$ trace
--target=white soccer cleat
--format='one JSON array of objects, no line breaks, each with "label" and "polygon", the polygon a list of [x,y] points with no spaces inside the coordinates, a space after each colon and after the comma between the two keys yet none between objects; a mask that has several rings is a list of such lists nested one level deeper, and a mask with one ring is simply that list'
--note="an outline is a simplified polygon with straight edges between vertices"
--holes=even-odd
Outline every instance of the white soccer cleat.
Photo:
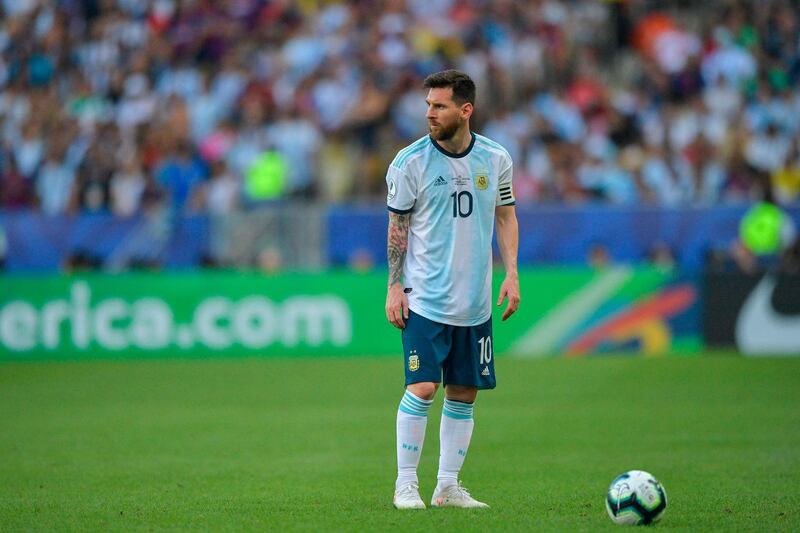
[{"label": "white soccer cleat", "polygon": [[393,504],[395,508],[403,510],[408,509],[425,509],[426,507],[419,494],[419,488],[417,484],[413,483],[408,483],[395,490],[393,498]]},{"label": "white soccer cleat", "polygon": [[431,506],[436,507],[449,507],[472,508],[489,508],[488,504],[479,501],[473,498],[466,489],[460,483],[452,485],[443,488],[437,487],[432,497]]}]

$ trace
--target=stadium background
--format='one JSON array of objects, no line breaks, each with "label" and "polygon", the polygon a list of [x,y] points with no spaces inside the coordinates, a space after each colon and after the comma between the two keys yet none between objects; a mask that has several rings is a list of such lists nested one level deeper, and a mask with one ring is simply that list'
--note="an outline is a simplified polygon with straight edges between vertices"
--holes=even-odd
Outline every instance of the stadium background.
[{"label": "stadium background", "polygon": [[[538,435],[545,427],[587,447],[571,454],[601,479],[577,483],[588,495],[631,464],[596,456],[591,444],[625,444],[607,429],[628,398],[655,393],[623,436],[654,429],[647,421],[657,414],[663,426],[646,440],[655,450],[671,442],[675,456],[653,451],[638,456],[670,472],[686,509],[672,524],[713,527],[717,519],[692,501],[689,468],[693,451],[712,461],[722,445],[739,450],[703,479],[739,487],[722,524],[750,527],[769,514],[776,528],[791,528],[798,515],[763,502],[763,514],[744,511],[754,491],[725,478],[728,469],[760,470],[798,487],[797,359],[773,360],[772,355],[800,355],[800,243],[800,8],[795,0],[690,2],[551,0],[525,2],[464,0],[318,1],[222,0],[3,0],[0,4],[0,388],[7,428],[0,465],[0,522],[13,528],[264,527],[254,513],[280,521],[307,513],[302,501],[283,498],[279,511],[242,504],[234,487],[226,495],[234,515],[196,515],[209,501],[203,492],[180,501],[175,516],[152,505],[162,496],[148,476],[196,476],[212,488],[217,470],[203,459],[221,442],[196,441],[192,474],[175,458],[198,438],[178,420],[222,432],[203,411],[219,403],[233,449],[250,430],[251,402],[263,404],[289,436],[297,434],[291,415],[336,432],[304,409],[325,401],[356,409],[336,386],[354,375],[389,393],[355,395],[382,408],[361,414],[367,441],[394,414],[399,338],[383,317],[386,221],[384,172],[396,151],[426,132],[423,77],[448,66],[468,71],[479,85],[474,129],[503,144],[514,157],[523,304],[514,319],[497,327],[495,347],[511,393],[537,424],[504,418],[499,403],[486,409],[503,424]],[[312,477],[330,466],[310,446],[326,439],[314,434],[304,447],[261,428],[273,461],[265,467],[254,439],[243,455],[264,475],[282,461]],[[597,530],[596,511],[579,498],[560,510],[520,497],[508,504],[539,506],[540,528]],[[743,243],[743,219],[763,202],[780,207],[778,216],[751,227],[767,247],[757,253]],[[550,477],[525,468],[542,495],[578,466],[555,461]],[[386,527],[384,516],[362,517],[348,501],[347,520],[328,523],[333,528]],[[314,529],[336,512],[336,496],[324,493],[320,509],[298,527]],[[159,456],[143,438],[172,434],[175,456]],[[392,459],[384,442],[360,453],[390,472]],[[539,403],[559,406],[575,430],[538,415]],[[263,500],[294,476],[287,465],[272,486],[250,486]],[[369,482],[383,482],[373,465],[345,462]],[[308,392],[283,416],[270,410],[299,391]],[[522,434],[499,428],[489,441],[518,442]],[[510,513],[508,529],[531,528],[533,523]],[[52,493],[36,495],[36,483],[53,475]],[[84,499],[97,486],[108,507]],[[142,492],[116,494],[115,479]],[[475,472],[493,478],[476,451]],[[657,397],[677,401],[682,413],[671,412]],[[239,389],[243,404],[224,399],[229,389]],[[591,355],[584,368],[561,361]],[[129,458],[145,457],[131,479]],[[565,443],[535,441],[539,452]],[[133,444],[107,439],[116,431]],[[676,444],[673,435],[700,435]],[[694,409],[699,418],[680,426]],[[540,397],[521,393],[534,385]],[[798,503],[796,488],[784,500]],[[382,509],[384,497],[366,504]],[[60,490],[83,495],[66,500]],[[93,480],[75,484],[75,473]]]},{"label": "stadium background", "polygon": [[[651,353],[702,349],[707,340],[732,345],[735,326],[708,306],[739,307],[744,301],[704,299],[710,274],[744,273],[739,285],[749,288],[762,267],[774,265],[784,249],[784,270],[797,270],[797,251],[790,230],[783,243],[756,257],[738,242],[743,214],[763,198],[778,203],[795,227],[800,216],[800,110],[797,6],[792,2],[718,2],[700,7],[684,2],[438,2],[86,1],[8,1],[3,4],[0,117],[0,256],[10,277],[3,280],[2,358],[127,356],[214,351],[213,332],[193,322],[187,299],[256,297],[237,317],[209,316],[209,327],[232,320],[251,333],[251,342],[225,341],[245,353],[281,354],[281,340],[269,332],[285,298],[313,301],[315,294],[331,294],[338,314],[308,318],[299,310],[297,353],[393,353],[392,344],[374,338],[374,350],[357,332],[379,330],[380,272],[385,264],[384,171],[395,152],[425,132],[421,80],[427,73],[453,65],[472,74],[480,86],[475,128],[506,146],[514,159],[520,226],[520,264],[533,277],[523,280],[528,302],[516,320],[521,326],[501,346],[523,346],[521,338],[548,327],[552,337],[536,353],[582,352],[641,349]],[[149,296],[163,303],[159,316],[175,315],[188,325],[158,329],[158,320],[140,320],[114,297]],[[314,290],[283,291],[297,272],[312,272]],[[76,303],[75,286],[112,304]],[[354,295],[364,273],[375,273],[367,285],[376,298]],[[559,295],[542,294],[539,276],[552,276]],[[535,268],[569,266],[571,274],[555,275]],[[124,273],[158,271],[157,282]],[[797,342],[785,341],[779,351],[800,352]],[[224,278],[230,289],[221,294],[215,280]],[[118,339],[105,347],[103,331]]]}]

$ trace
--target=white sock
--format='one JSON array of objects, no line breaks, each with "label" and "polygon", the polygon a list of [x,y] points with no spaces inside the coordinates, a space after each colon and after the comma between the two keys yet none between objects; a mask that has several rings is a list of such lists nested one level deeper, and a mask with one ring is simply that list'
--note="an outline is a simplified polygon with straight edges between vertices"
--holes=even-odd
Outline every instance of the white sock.
[{"label": "white sock", "polygon": [[438,473],[437,477],[438,481],[437,488],[444,488],[458,483],[458,475],[463,465],[469,446],[474,426],[473,413],[473,404],[445,399],[442,414],[440,430],[440,456]]},{"label": "white sock", "polygon": [[396,484],[396,489],[408,483],[418,484],[417,469],[423,445],[429,409],[434,400],[423,400],[406,390],[397,411],[397,452],[398,474]]}]

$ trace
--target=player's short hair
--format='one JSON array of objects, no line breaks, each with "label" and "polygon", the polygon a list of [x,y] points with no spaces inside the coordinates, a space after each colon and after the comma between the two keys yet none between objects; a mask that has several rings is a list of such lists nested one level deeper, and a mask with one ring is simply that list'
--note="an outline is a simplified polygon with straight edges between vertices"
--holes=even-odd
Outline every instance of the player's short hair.
[{"label": "player's short hair", "polygon": [[456,70],[451,69],[434,73],[426,77],[423,83],[423,87],[427,89],[436,88],[452,88],[453,94],[453,100],[460,105],[468,102],[474,105],[475,101],[476,91],[475,83],[466,73]]}]

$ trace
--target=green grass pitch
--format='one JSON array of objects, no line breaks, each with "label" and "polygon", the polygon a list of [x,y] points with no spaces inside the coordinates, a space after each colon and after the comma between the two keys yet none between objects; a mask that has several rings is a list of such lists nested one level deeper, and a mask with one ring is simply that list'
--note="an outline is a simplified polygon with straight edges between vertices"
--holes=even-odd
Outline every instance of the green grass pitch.
[{"label": "green grass pitch", "polygon": [[[718,354],[706,357],[647,359],[619,357],[534,361],[498,358],[499,389],[479,394],[473,443],[462,474],[463,484],[493,507],[488,510],[432,509],[402,513],[390,507],[395,471],[394,440],[395,411],[402,393],[402,361],[390,359],[233,360],[35,363],[0,364],[0,531],[260,530],[353,531],[619,531],[603,510],[605,491],[613,477],[628,469],[647,469],[664,483],[670,504],[657,529],[673,531],[800,531],[800,359],[749,359]],[[441,393],[432,410],[420,470],[422,498],[428,499],[435,483]]]}]

